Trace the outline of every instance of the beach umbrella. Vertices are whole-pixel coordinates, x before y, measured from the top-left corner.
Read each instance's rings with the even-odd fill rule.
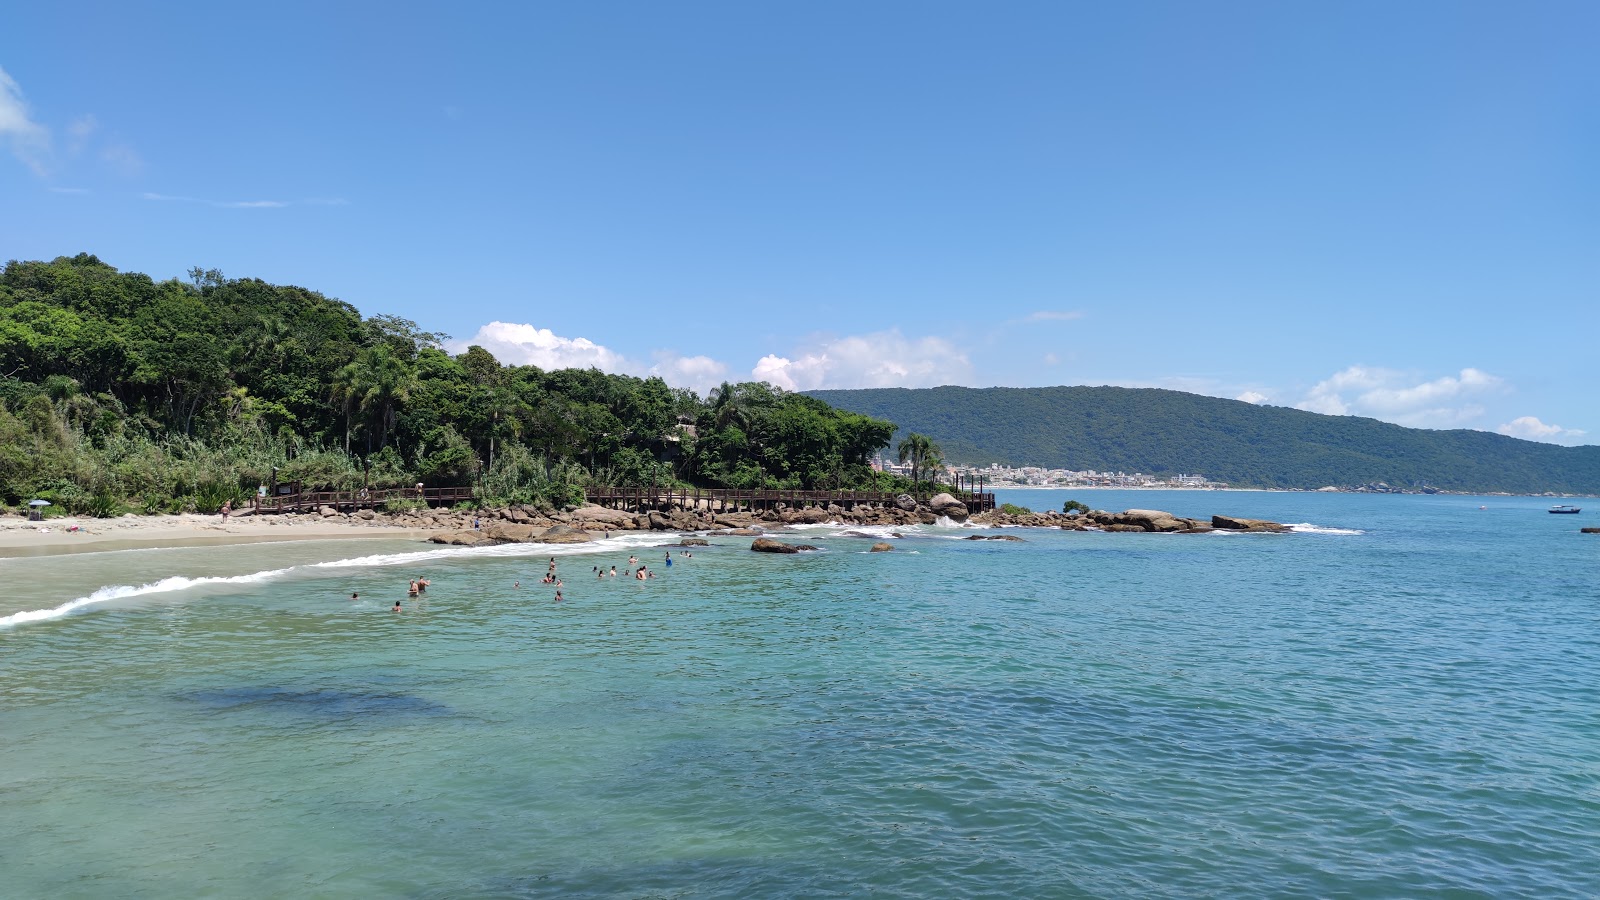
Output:
[[[32,507],[40,507],[52,505],[51,502],[41,499],[35,499],[30,501],[28,505]]]

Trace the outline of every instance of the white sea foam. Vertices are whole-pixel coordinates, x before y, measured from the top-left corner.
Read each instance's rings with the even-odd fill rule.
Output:
[[[53,608],[21,611],[0,617],[0,629],[26,623],[57,619],[83,608],[132,597],[178,592],[200,587],[251,584],[316,570],[406,566],[415,567],[435,560],[484,557],[542,557],[574,555],[631,549],[658,542],[662,535],[646,532],[630,532],[585,543],[556,545],[530,544],[508,544],[469,548],[441,546],[427,550],[371,555],[260,571],[243,575],[194,577],[172,576],[142,585],[109,585]]]
[[[0,628],[14,626],[22,623],[60,618],[79,608],[110,601],[145,595],[181,591],[200,586],[257,583],[293,572],[292,568],[266,570],[244,575],[197,577],[172,576],[144,585],[114,585],[100,588],[85,597],[81,597],[50,609],[22,611],[0,618]]]
[[[1337,535],[1364,535],[1365,531],[1357,529],[1350,529],[1316,525],[1311,523],[1286,523],[1287,527],[1296,533],[1303,533]]]

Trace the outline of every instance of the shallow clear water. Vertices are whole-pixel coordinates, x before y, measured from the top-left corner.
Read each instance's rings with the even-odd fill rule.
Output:
[[[98,598],[63,615],[0,627],[0,894],[11,896],[881,896],[1600,895],[1600,538],[1576,533],[1593,516],[1547,516],[1539,499],[1173,492],[1010,492],[1001,498],[1042,508],[1075,496],[1101,508],[1157,507],[1183,515],[1230,513],[1319,526],[1292,535],[1106,535],[1008,529],[1025,543],[958,541],[971,531],[911,528],[887,555],[831,526],[804,530],[825,553],[767,557],[728,537],[665,570],[659,536],[636,535],[559,556],[565,602],[537,583],[550,552],[525,548],[466,551],[395,542],[276,544],[0,561],[0,617]],[[591,565],[622,566],[633,551],[661,574],[652,582],[592,580]],[[425,571],[435,583],[425,600],[390,614],[407,578]],[[119,596],[169,576],[212,578]]]

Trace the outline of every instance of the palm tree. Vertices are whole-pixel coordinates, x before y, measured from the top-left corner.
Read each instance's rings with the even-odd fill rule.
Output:
[[[942,450],[924,434],[911,433],[897,445],[899,462],[903,464],[909,463],[911,467],[911,478],[914,483],[920,483],[925,475],[929,476],[943,468]]]
[[[386,446],[388,433],[395,425],[397,405],[407,400],[417,383],[416,371],[411,364],[398,356],[386,344],[362,350],[357,359],[336,372],[333,381],[333,398],[342,403],[346,417],[346,449],[348,453],[351,415],[356,411],[370,418],[377,427],[380,438],[380,449]],[[367,433],[367,451],[372,452],[370,427]]]

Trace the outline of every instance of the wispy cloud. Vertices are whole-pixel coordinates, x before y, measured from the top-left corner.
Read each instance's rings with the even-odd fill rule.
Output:
[[[0,140],[9,146],[11,153],[38,176],[44,177],[49,174],[47,162],[50,152],[50,134],[47,128],[33,120],[20,86],[4,69],[0,69]]]
[[[65,187],[53,186],[47,189],[54,193],[72,195],[86,195],[93,192],[87,188]]]
[[[1576,440],[1586,434],[1585,430],[1564,428],[1558,425],[1544,423],[1535,416],[1522,416],[1500,425],[1495,430],[1500,434],[1530,440],[1555,443],[1563,443]]]
[[[100,159],[119,173],[126,176],[134,176],[142,173],[145,165],[141,156],[130,146],[125,143],[118,142],[105,145],[100,152]]]
[[[1083,318],[1085,313],[1081,311],[1041,310],[1030,313],[1020,321],[1033,322],[1066,321],[1077,320]]]
[[[906,338],[896,328],[888,331],[838,338],[817,338],[791,352],[789,357],[770,354],[758,360],[751,377],[790,390],[806,390],[830,388],[926,387],[970,382],[973,374],[971,362],[951,341],[938,337]]]
[[[347,205],[347,201],[340,199],[319,198],[295,201],[263,200],[219,201],[180,195],[172,195],[153,192],[144,192],[139,195],[144,200],[164,202],[189,203],[228,209],[270,209],[285,208],[298,205],[317,206]]]
[[[86,114],[73,120],[66,129],[68,137],[67,153],[73,156],[80,155],[86,148],[92,136],[98,128],[98,120],[91,114]]]

